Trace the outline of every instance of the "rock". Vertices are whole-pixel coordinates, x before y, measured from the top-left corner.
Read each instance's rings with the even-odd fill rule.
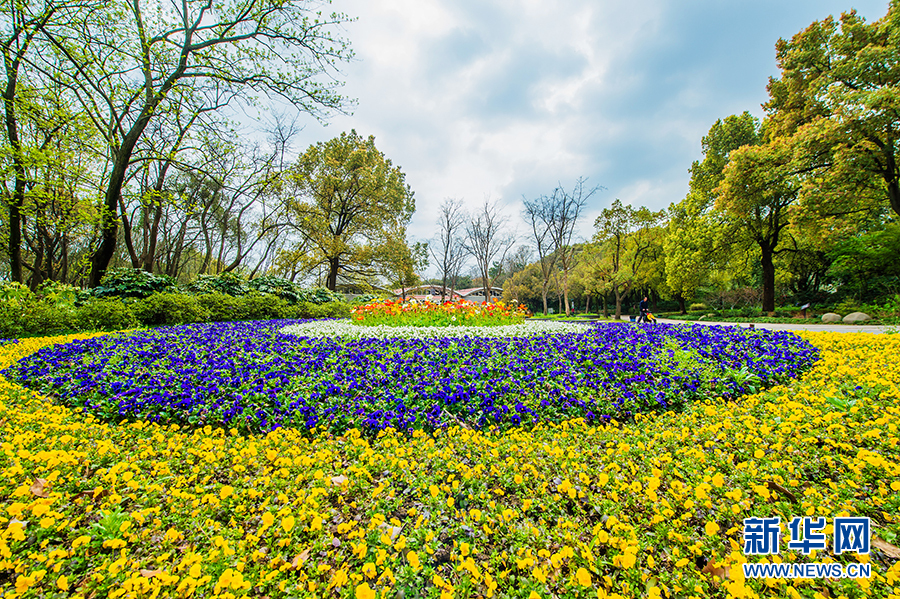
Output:
[[[830,312],[823,315],[822,320],[823,323],[832,323],[841,322],[842,318],[840,314]]]
[[[862,312],[854,312],[844,317],[842,321],[844,323],[854,324],[864,322],[872,319],[870,316]]]

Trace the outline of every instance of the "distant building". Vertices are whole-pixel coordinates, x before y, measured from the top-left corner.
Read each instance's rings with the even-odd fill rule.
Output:
[[[414,299],[418,301],[430,301],[438,303],[441,301],[441,285],[428,284],[411,288],[405,290],[405,297],[407,300]],[[481,303],[485,301],[484,290],[481,286],[476,288],[460,289],[453,290],[452,295],[448,287],[446,291],[445,301],[457,301],[462,300],[471,303]],[[499,287],[491,287],[489,292],[492,301],[499,301],[502,297],[503,289]],[[392,291],[396,299],[400,299],[404,297],[403,289],[396,289]]]
[[[502,299],[503,289],[500,287],[490,287],[489,292],[490,298],[487,300],[484,295],[484,287],[475,287],[477,288],[461,289],[455,291],[464,300],[471,303],[481,303],[485,301],[500,301]]]

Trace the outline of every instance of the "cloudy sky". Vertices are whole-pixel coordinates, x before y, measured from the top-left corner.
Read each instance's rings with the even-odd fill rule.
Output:
[[[888,0],[417,0],[332,0],[334,9],[358,18],[345,29],[357,58],[342,68],[345,94],[358,102],[351,115],[333,116],[326,127],[307,122],[296,144],[297,150],[355,128],[362,136],[375,135],[377,147],[404,171],[415,194],[417,210],[409,229],[410,239],[426,240],[434,236],[437,207],[444,198],[460,198],[473,209],[487,198],[501,202],[524,239],[526,228],[520,218],[522,198],[550,194],[557,185],[570,186],[579,176],[606,189],[594,196],[579,233],[590,237],[595,216],[617,198],[633,205],[661,209],[685,197],[690,163],[701,156],[700,140],[716,119],[747,110],[761,118],[768,77],[777,75],[774,45],[779,37],[788,38],[816,20],[854,8],[869,21],[877,20],[887,12]]]

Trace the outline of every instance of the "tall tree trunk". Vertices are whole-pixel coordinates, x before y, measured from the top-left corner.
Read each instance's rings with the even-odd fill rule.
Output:
[[[608,318],[609,314],[608,313],[608,293],[604,292],[602,296],[602,310],[603,318]]]
[[[761,250],[762,279],[763,277],[762,309],[764,313],[773,313],[775,309],[775,278],[774,253],[771,247],[767,244],[761,242],[760,246]]]
[[[8,243],[8,251],[10,263],[10,277],[13,282],[23,283],[23,262],[21,248],[22,239],[21,230],[22,226],[20,209],[24,202],[26,187],[26,173],[22,158],[22,152],[18,132],[18,126],[15,108],[15,97],[17,72],[8,72],[7,86],[3,94],[5,113],[5,121],[15,181],[13,194],[8,203],[9,232]]]
[[[145,129],[159,100],[145,104],[139,116],[114,153],[114,162],[105,194],[101,214],[101,241],[92,258],[89,282],[89,287],[94,288],[99,285],[115,253],[117,244],[119,221],[117,214],[128,165],[137,142]]]
[[[69,260],[68,255],[68,237],[66,233],[63,233],[60,245],[60,257],[59,280],[64,283],[68,283],[68,264]]]
[[[896,172],[896,168],[890,168],[891,179],[886,181],[888,188],[890,205],[896,215],[900,215],[900,182],[894,173]],[[889,162],[893,163],[893,156],[889,156]]]
[[[34,252],[34,265],[31,278],[29,282],[29,288],[34,292],[43,281],[43,273],[44,241],[43,237],[38,230],[36,237],[37,245]]]
[[[124,240],[132,265],[133,270],[139,268],[141,263],[134,246],[132,235],[132,225],[128,217],[125,205],[123,199],[120,197],[120,209]]]
[[[161,202],[152,204],[153,218],[147,234],[147,241],[145,247],[145,252],[143,258],[142,268],[147,272],[152,273],[158,245],[159,229],[162,213],[162,207]]]
[[[334,291],[336,290],[336,283],[339,269],[340,265],[339,261],[339,257],[335,257],[328,260],[329,264],[329,270],[327,279],[326,286],[329,290]]]
[[[687,314],[686,305],[686,301],[683,295],[679,294],[677,298],[679,305],[680,312],[683,316]]]

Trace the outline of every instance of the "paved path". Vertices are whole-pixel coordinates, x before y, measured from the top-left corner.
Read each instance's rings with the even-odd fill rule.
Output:
[[[770,330],[817,331],[852,333],[856,332],[875,333],[885,333],[888,329],[896,327],[869,325],[814,324],[788,323],[753,323],[756,328],[761,328]],[[709,321],[686,321],[660,318],[659,322],[675,324],[692,324],[748,327],[750,323],[717,322]]]

